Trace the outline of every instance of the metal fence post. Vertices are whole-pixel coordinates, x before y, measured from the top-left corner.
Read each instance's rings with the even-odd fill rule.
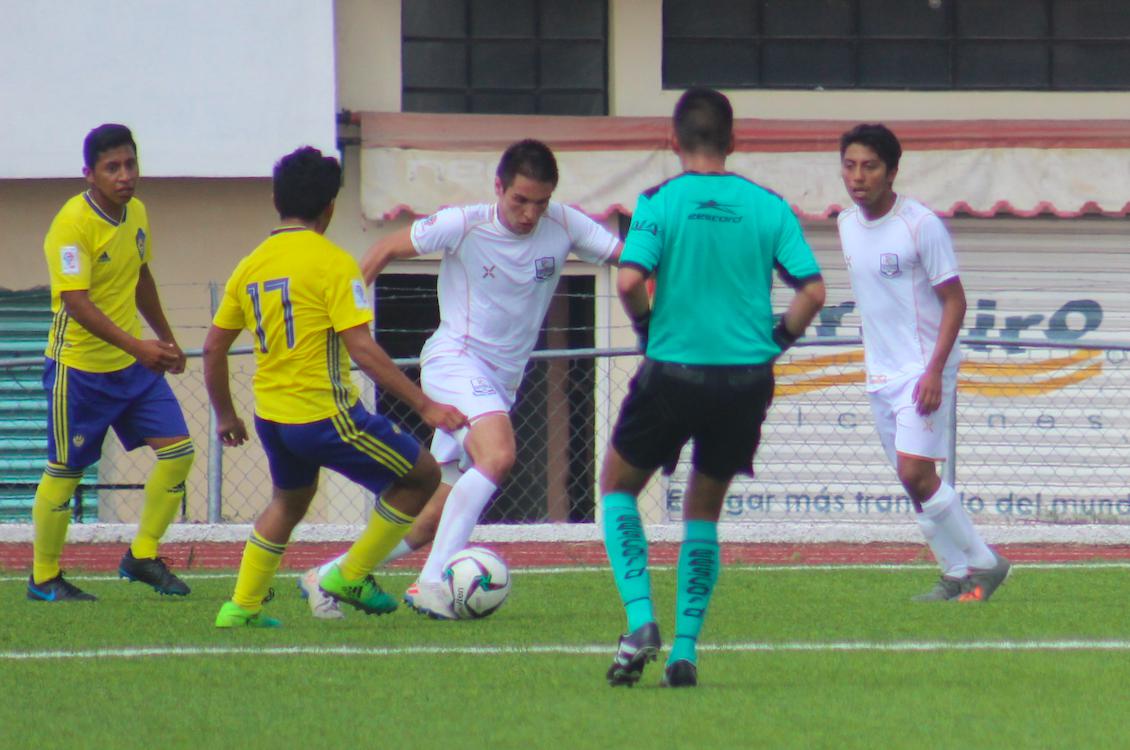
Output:
[[[222,482],[223,468],[223,445],[218,436],[216,415],[209,404],[208,466],[207,471],[208,490],[207,503],[207,523],[218,523],[222,522],[223,494]],[[210,317],[215,315],[219,302],[219,288],[216,282],[209,282],[210,300]]]

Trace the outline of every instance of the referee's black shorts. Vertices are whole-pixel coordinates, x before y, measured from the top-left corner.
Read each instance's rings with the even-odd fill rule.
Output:
[[[631,382],[612,435],[612,444],[628,463],[644,470],[662,466],[666,474],[672,473],[686,440],[694,438],[692,464],[701,474],[726,482],[737,473],[753,474],[752,461],[760,440],[761,427],[772,399],[774,387],[772,363],[741,366],[684,365],[645,359]]]

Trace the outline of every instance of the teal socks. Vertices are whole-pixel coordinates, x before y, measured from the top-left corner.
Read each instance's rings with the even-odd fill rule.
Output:
[[[697,641],[718,577],[720,562],[716,521],[690,520],[684,523],[685,535],[680,551],[677,573],[676,618],[675,636],[668,659],[668,664],[684,659],[695,663]]]
[[[655,620],[648,567],[648,548],[635,496],[620,492],[606,495],[602,500],[604,540],[616,585],[626,611],[628,633]]]

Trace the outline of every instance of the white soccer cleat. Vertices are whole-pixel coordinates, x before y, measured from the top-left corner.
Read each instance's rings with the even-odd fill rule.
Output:
[[[315,567],[308,570],[298,578],[297,583],[302,595],[306,600],[314,617],[320,619],[341,619],[345,616],[338,602],[320,589],[319,582],[319,568]]]
[[[453,620],[457,619],[451,600],[450,590],[444,582],[426,582],[416,581],[405,591],[404,600],[412,609],[433,619],[446,620]]]

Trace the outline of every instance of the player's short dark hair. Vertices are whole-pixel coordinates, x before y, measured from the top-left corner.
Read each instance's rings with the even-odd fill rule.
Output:
[[[130,129],[124,125],[112,123],[105,123],[91,130],[84,139],[83,146],[83,154],[86,167],[93,169],[97,163],[99,156],[105,152],[123,145],[128,145],[132,147],[136,156],[137,148]]]
[[[840,146],[840,153],[841,159],[849,146],[856,142],[872,149],[884,163],[890,172],[897,171],[902,152],[901,144],[893,132],[883,124],[860,124],[841,135]]]
[[[316,148],[306,146],[284,156],[273,167],[273,192],[274,204],[281,218],[293,218],[311,221],[317,219],[336,197],[340,189],[342,172],[340,164],[335,157],[325,156]]]
[[[552,150],[543,142],[533,139],[525,139],[509,146],[503,153],[498,165],[496,172],[504,190],[510,187],[518,174],[537,182],[548,183],[556,187],[559,178],[556,160]]]
[[[687,152],[708,152],[723,156],[729,152],[733,138],[733,108],[727,97],[719,91],[708,88],[691,88],[684,92],[676,104],[673,115],[673,125],[676,139],[681,149]]]

